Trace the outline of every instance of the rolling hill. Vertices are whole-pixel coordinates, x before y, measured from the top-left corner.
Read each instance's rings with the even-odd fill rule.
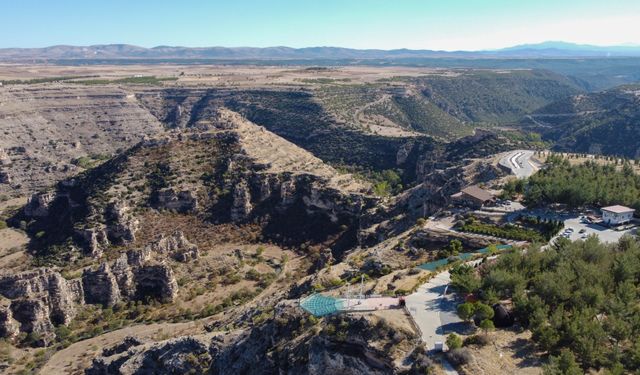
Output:
[[[640,146],[637,141],[640,137],[640,85],[627,85],[597,93],[583,94],[563,99],[536,110],[525,122],[530,123],[535,123],[543,133],[545,138],[554,141],[556,150],[586,153],[591,153],[620,156],[635,159],[640,158]]]

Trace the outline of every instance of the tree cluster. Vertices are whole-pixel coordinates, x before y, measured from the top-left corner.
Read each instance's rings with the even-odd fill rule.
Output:
[[[640,209],[640,175],[634,173],[632,165],[625,163],[620,171],[613,165],[599,165],[591,160],[579,165],[570,165],[569,161],[559,156],[550,156],[547,160],[548,167],[540,171],[529,178],[524,189],[524,200],[527,205],[539,205],[551,203],[564,203],[572,207],[578,207],[588,205],[595,205],[602,206],[620,204]]]
[[[572,361],[574,357],[583,369],[606,369],[614,373],[640,371],[640,298],[638,291],[640,284],[640,244],[636,238],[627,235],[614,245],[601,244],[597,237],[591,237],[585,241],[572,242],[564,241],[544,251],[534,247],[524,252],[511,252],[500,257],[494,264],[483,267],[478,276],[474,273],[466,278],[478,277],[472,281],[458,284],[472,284],[483,298],[513,299],[514,314],[520,323],[531,330],[533,339],[541,349],[556,357],[551,363],[547,373],[559,373],[558,369],[573,368]]]

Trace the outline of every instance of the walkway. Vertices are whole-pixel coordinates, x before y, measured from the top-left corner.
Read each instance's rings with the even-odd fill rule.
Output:
[[[410,314],[421,331],[422,339],[426,344],[427,350],[434,350],[436,342],[440,342],[444,343],[448,334],[455,331],[455,328],[462,328],[463,323],[457,315],[456,310],[457,303],[449,296],[445,294],[450,282],[450,273],[446,271],[438,274],[425,284],[419,287],[417,291],[405,298],[407,308]],[[445,373],[449,375],[458,374],[452,365],[443,357],[442,362]]]
[[[405,298],[407,308],[416,323],[420,328],[422,332],[422,339],[430,350],[434,349],[436,342],[445,342],[447,335],[462,327],[463,323],[457,315],[456,310],[457,302],[450,296],[444,294],[451,280],[449,271],[445,271],[438,274],[425,284],[419,287],[417,291]]]

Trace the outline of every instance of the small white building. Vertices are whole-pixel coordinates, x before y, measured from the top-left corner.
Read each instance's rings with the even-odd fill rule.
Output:
[[[631,221],[633,217],[635,210],[631,208],[619,205],[612,206],[606,207],[601,208],[603,222],[609,225],[617,225],[627,223]]]

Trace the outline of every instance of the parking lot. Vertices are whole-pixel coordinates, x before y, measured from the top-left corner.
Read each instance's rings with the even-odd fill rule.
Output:
[[[507,215],[507,221],[512,222],[520,215],[525,215],[539,217],[543,219],[560,220],[564,222],[565,228],[555,237],[551,241],[551,243],[564,232],[571,229],[568,233],[568,239],[573,241],[582,239],[583,240],[590,235],[594,234],[598,236],[601,242],[608,243],[615,243],[624,235],[628,233],[633,234],[637,233],[638,228],[635,228],[623,231],[617,231],[609,227],[593,223],[586,222],[581,219],[584,215],[576,212],[555,212],[549,209],[535,209],[531,210],[523,209],[524,210],[514,212]]]
[[[594,234],[598,236],[601,242],[608,243],[613,243],[618,241],[624,234],[631,233],[631,234],[636,233],[637,228],[624,231],[617,231],[608,227],[582,221],[580,217],[574,217],[565,219],[565,228],[562,232],[567,231],[569,239],[573,241],[580,239],[585,239],[590,235]]]

